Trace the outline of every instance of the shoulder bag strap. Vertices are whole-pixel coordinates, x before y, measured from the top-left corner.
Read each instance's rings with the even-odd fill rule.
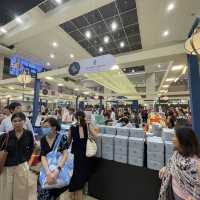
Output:
[[[57,138],[52,151],[57,152],[58,149],[62,138],[62,134],[59,134]]]
[[[1,152],[5,144],[5,148],[7,148],[9,137],[9,133],[5,133],[5,138],[0,148],[0,150]]]

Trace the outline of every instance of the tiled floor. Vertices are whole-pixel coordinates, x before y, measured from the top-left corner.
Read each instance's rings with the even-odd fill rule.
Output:
[[[34,174],[30,172],[29,177],[30,182],[29,189],[30,193],[29,200],[36,200],[37,198],[36,186],[37,182],[37,176]],[[60,198],[60,200],[70,200],[69,195],[69,194],[70,193],[66,192],[62,194]],[[86,200],[97,200],[91,197],[87,196],[83,199]]]

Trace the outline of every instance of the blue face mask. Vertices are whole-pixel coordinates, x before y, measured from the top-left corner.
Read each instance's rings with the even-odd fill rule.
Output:
[[[44,136],[45,136],[49,135],[52,131],[51,128],[42,128],[42,132]]]

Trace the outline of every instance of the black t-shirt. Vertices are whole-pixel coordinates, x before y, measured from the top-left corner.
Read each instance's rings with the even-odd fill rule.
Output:
[[[5,166],[16,166],[25,162],[29,160],[33,152],[34,146],[34,140],[32,132],[28,130],[24,130],[23,134],[22,135],[19,139],[16,137],[15,130],[13,130],[8,133],[4,134],[0,136],[0,146],[1,150],[5,150],[9,153],[8,154],[6,161]],[[8,143],[6,147],[5,143],[6,142],[4,142],[7,136],[6,134],[9,134]]]
[[[45,156],[50,152],[52,151],[56,140],[59,134],[57,134],[54,140],[52,147],[50,147],[47,141],[46,136],[44,136],[41,140],[41,156]],[[64,150],[68,149],[68,145],[67,136],[65,135],[63,135],[58,149],[58,152],[63,152]]]

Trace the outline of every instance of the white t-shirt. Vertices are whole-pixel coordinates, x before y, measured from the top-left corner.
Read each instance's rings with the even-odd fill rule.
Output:
[[[111,113],[111,117],[110,117],[112,121],[115,121],[116,119],[115,114],[116,113],[112,111]]]

